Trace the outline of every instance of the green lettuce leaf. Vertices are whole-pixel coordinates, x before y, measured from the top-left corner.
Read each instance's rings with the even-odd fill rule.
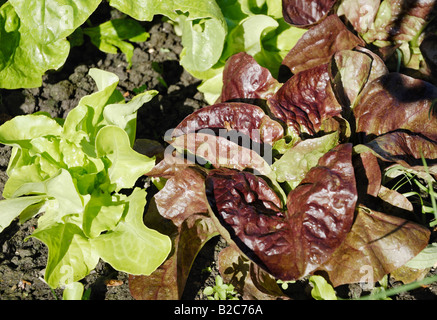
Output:
[[[64,64],[69,52],[69,42],[61,38],[49,43],[39,43],[34,37],[32,33],[32,29],[23,24],[10,2],[6,2],[0,9],[0,37],[1,41],[0,52],[0,88],[13,89],[25,87],[39,87],[42,83],[41,76],[48,70],[53,69],[57,69]]]
[[[320,158],[327,152],[338,144],[339,135],[338,131],[319,138],[307,139],[300,142],[290,149],[288,149],[280,159],[273,163],[272,168],[276,175],[277,182],[285,182],[293,189],[300,184],[309,170],[317,165]]]
[[[106,126],[99,131],[96,140],[96,149],[98,157],[106,157],[111,161],[111,165],[108,170],[109,178],[112,183],[116,184],[116,189],[117,191],[123,188],[131,188],[139,177],[152,169],[155,164],[155,158],[150,158],[135,151],[130,146],[129,137],[125,131],[118,127],[114,126]]]
[[[150,36],[138,22],[132,19],[124,19],[116,19],[105,22],[98,26],[90,28],[85,28],[82,32],[90,37],[92,43],[98,47],[102,51],[108,53],[116,54],[119,48],[124,54],[125,53],[129,68],[132,64],[132,60],[134,48],[133,45],[124,40],[128,40],[132,42],[145,42]]]
[[[37,43],[48,44],[64,38],[72,33],[87,20],[90,15],[95,11],[101,0],[69,0],[65,1],[55,0],[38,0],[30,2],[26,2],[17,0],[10,0],[11,5],[14,7],[23,24],[28,28],[32,36]]]
[[[135,188],[133,192],[128,198],[129,202],[129,206],[126,214],[114,229],[92,240],[92,244],[98,253],[102,258],[116,269],[122,271],[135,275],[141,274],[150,275],[160,264],[164,262],[170,252],[171,246],[171,241],[169,237],[145,226],[143,222],[143,214],[146,201],[146,193],[144,189]]]
[[[49,250],[48,259],[45,275],[46,282],[53,288],[72,283],[81,279],[87,275],[97,264],[99,257],[96,252],[92,247],[91,243],[78,226],[71,223],[58,223],[41,230],[39,228],[31,235],[46,244]]]
[[[3,212],[0,216],[0,233],[17,217],[27,208],[32,205],[43,202],[48,198],[45,196],[30,196],[28,197],[11,199],[0,201],[0,212]]]
[[[32,36],[32,29],[25,26],[16,13],[11,4],[7,1],[0,9],[0,37],[2,40],[2,45],[0,49],[0,86],[6,88],[35,87],[41,85],[41,75],[46,71],[50,69],[56,69],[63,65],[67,57],[69,50],[69,43],[64,39],[60,39],[46,44],[40,43]]]
[[[133,146],[135,138],[136,130],[136,122],[137,110],[152,99],[159,92],[155,90],[151,90],[146,92],[139,94],[131,100],[125,104],[113,104],[107,105],[103,111],[103,115],[105,120],[108,125],[115,125],[119,127],[124,130],[128,134],[131,146]]]
[[[32,236],[44,242],[49,250],[45,279],[51,287],[70,285],[86,276],[95,266],[98,260],[102,258],[116,267],[124,265],[125,256],[114,254],[111,241],[120,244],[125,255],[136,257],[122,269],[138,273],[150,274],[164,261],[171,249],[171,243],[168,237],[145,227],[142,221],[142,215],[146,200],[144,190],[136,189],[130,197],[116,192],[123,188],[132,188],[138,178],[154,166],[155,160],[132,150],[135,134],[137,110],[156,95],[157,91],[148,91],[125,103],[122,94],[116,90],[119,79],[115,74],[92,68],[90,74],[96,82],[98,91],[81,99],[78,106],[69,113],[65,121],[50,118],[47,114],[34,114],[16,117],[0,126],[0,143],[13,146],[11,157],[7,170],[9,178],[5,185],[3,196],[6,200],[0,201],[0,232],[17,217],[24,221],[39,213],[43,213],[38,219],[38,227]]]
[[[227,25],[220,8],[214,0],[200,0],[194,1],[190,0],[170,1],[138,0],[111,0],[110,5],[138,20],[147,21],[151,21],[155,15],[159,14],[164,15],[174,21],[177,20],[183,30],[182,35],[182,42],[184,49],[181,55],[181,64],[189,71],[202,72],[207,70],[213,66],[219,59],[223,49],[225,37],[227,33]]]

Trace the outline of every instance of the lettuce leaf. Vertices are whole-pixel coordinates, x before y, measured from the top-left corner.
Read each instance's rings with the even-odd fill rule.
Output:
[[[90,15],[95,11],[101,0],[69,0],[65,1],[53,0],[37,0],[29,3],[17,0],[8,0],[15,9],[22,22],[29,30],[32,37],[38,43],[43,44],[47,44],[55,42],[68,36],[87,20]]]
[[[120,49],[126,56],[128,63],[128,67],[131,67],[134,48],[133,45],[124,40],[128,40],[132,42],[145,42],[150,36],[138,22],[132,19],[125,18],[123,19],[116,19],[105,22],[98,26],[84,29],[83,33],[89,36],[92,43],[102,51],[115,54]]]
[[[49,250],[45,279],[54,288],[74,283],[88,274],[101,258],[120,270],[136,274],[150,274],[165,260],[171,248],[171,241],[167,236],[144,226],[142,219],[146,198],[146,191],[136,188],[129,197],[117,191],[132,188],[138,178],[154,167],[155,160],[132,150],[135,133],[137,109],[156,95],[157,91],[148,91],[125,103],[121,93],[116,90],[118,79],[114,74],[93,68],[89,73],[97,83],[98,91],[82,98],[77,107],[70,112],[63,123],[44,114],[33,114],[14,118],[0,126],[0,143],[11,145],[13,149],[7,172],[9,176],[2,195],[7,199],[0,202],[0,231],[17,217],[24,221],[39,213],[45,213],[38,218],[38,227],[32,235],[45,243]]]
[[[34,36],[32,28],[35,26],[27,26],[19,17],[10,2],[6,2],[0,9],[0,37],[2,45],[0,47],[0,88],[13,89],[25,87],[39,87],[42,83],[41,77],[47,70],[60,68],[66,62],[70,47],[68,41],[64,38],[58,38],[46,43],[38,41],[38,38]],[[25,2],[20,2],[24,6]]]
[[[183,67],[192,72],[204,72],[213,66],[219,59],[223,50],[224,42],[227,32],[227,25],[220,8],[214,0],[200,1],[164,1],[142,0],[111,0],[110,5],[138,20],[152,21],[154,15],[160,14],[166,16],[174,21],[178,21],[182,30],[182,42],[184,49],[181,55],[181,63]]]
[[[290,0],[283,0],[282,2],[283,6],[284,18],[287,22],[293,25],[304,27],[317,23],[328,15],[328,14],[337,1],[338,0],[306,0],[302,1]]]

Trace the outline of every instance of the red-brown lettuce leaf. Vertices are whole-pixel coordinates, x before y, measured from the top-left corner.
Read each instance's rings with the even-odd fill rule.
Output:
[[[225,169],[211,170],[205,182],[206,195],[211,209],[211,215],[222,236],[230,243],[235,243],[242,252],[275,276],[279,272],[275,269],[283,269],[287,266],[281,266],[277,261],[287,257],[289,248],[289,234],[280,198],[270,187],[265,180],[248,172]]]
[[[354,107],[355,102],[358,95],[370,82],[379,77],[388,73],[388,70],[385,64],[381,58],[366,48],[358,47],[352,50],[343,50],[335,53],[332,58],[330,65],[330,70],[333,83],[333,88],[339,100],[345,108]]]
[[[216,229],[210,218],[202,215],[191,215],[179,226],[178,231],[173,237],[174,249],[170,257],[155,271],[149,276],[129,276],[129,286],[132,296],[137,300],[176,300],[181,298],[193,263],[198,253],[209,240],[218,234]]]
[[[197,162],[204,165],[208,161],[213,167],[218,168],[222,167],[243,170],[248,168],[255,170],[259,173],[265,175],[269,175],[272,171],[269,165],[263,157],[258,153],[249,140],[243,141],[241,145],[231,139],[229,140],[225,137],[202,133],[190,133],[176,137],[173,141],[171,145],[175,148],[182,154],[187,151],[195,158]]]
[[[230,57],[226,62],[223,73],[223,85],[221,95],[217,102],[225,102],[234,100],[261,99],[266,100],[276,92],[281,85],[271,74],[269,70],[259,65],[252,56],[243,51]]]
[[[420,134],[432,140],[437,141],[437,114],[430,112],[430,108],[434,99],[437,99],[437,87],[425,81],[417,79],[398,73],[390,73],[373,81],[363,90],[358,98],[356,106],[353,111],[356,119],[356,131],[365,142],[369,141],[382,134],[401,129],[408,130],[417,134]]]
[[[328,64],[324,64],[299,72],[290,78],[269,101],[269,106],[273,114],[279,119],[286,123],[293,134],[298,135],[305,133],[313,135],[319,131],[324,120],[340,115],[342,108],[335,96],[332,89],[330,75],[328,71]]]
[[[160,177],[168,179],[174,176],[179,172],[187,168],[196,164],[182,154],[171,148],[165,150],[164,154],[164,158],[155,165],[146,175],[152,177]]]
[[[288,23],[295,26],[304,27],[317,23],[321,20],[326,17],[333,7],[338,0],[282,0],[282,4],[283,14],[284,20]]]
[[[365,45],[364,41],[359,38],[349,31],[337,15],[330,15],[320,23],[309,29],[299,40],[283,60],[282,65],[290,70],[294,74],[304,70],[312,68],[321,64],[328,63],[334,53],[338,51],[352,49],[356,47]]]
[[[381,170],[378,161],[377,157],[370,151],[366,151],[358,154],[353,157],[353,163],[355,171],[356,180],[358,181],[357,185],[358,201],[360,203],[364,203],[369,197],[371,202],[379,193],[381,188],[382,178]]]
[[[206,180],[206,193],[214,221],[228,241],[233,241],[242,252],[275,277],[284,280],[296,280],[308,274],[324,263],[343,241],[352,224],[357,196],[356,192],[354,171],[351,159],[352,145],[344,144],[336,147],[320,158],[318,165],[310,170],[300,185],[289,193],[287,200],[287,214],[283,213],[280,199],[263,179],[249,173],[226,169],[212,170]]]
[[[200,214],[208,212],[207,204],[205,199],[204,182],[206,175],[200,168],[194,167],[189,167],[177,173],[167,181],[165,185],[154,197],[158,211],[163,217],[171,220],[178,227],[190,216],[194,214]]]
[[[415,170],[426,171],[423,166],[422,157],[425,159],[429,172],[437,176],[437,142],[429,139],[419,134],[402,131],[395,131],[379,136],[364,146],[356,146],[357,150],[368,148],[377,156],[381,159],[388,162],[394,162],[399,164],[406,168],[410,168]]]
[[[432,82],[437,85],[437,32],[434,33],[426,36],[420,45],[420,50],[426,63],[425,69],[423,73],[428,74],[432,77]]]
[[[244,256],[241,254],[239,250],[230,245],[222,250],[219,255],[217,265],[218,265],[220,274],[225,282],[233,285],[235,289],[241,296],[243,300],[262,300],[285,299],[289,299],[282,291],[273,277]]]
[[[202,108],[197,110],[185,118],[173,131],[172,137],[176,137],[184,134],[197,132],[203,130],[210,129],[212,134],[217,130],[223,129],[225,132],[233,130],[246,135],[251,138],[254,142],[260,143],[262,142],[271,144],[275,141],[281,139],[283,135],[283,128],[278,122],[271,119],[260,107],[250,104],[238,102],[232,102],[228,103],[220,103]]]
[[[436,11],[436,0],[385,0],[382,1],[377,14],[373,22],[366,33],[362,35],[368,44],[379,40],[378,45],[390,45],[396,42],[399,43],[400,41],[407,42],[413,40],[433,17]]]
[[[352,149],[352,144],[342,144],[325,154],[319,161],[319,165],[311,169],[300,185],[289,193],[287,205],[293,252],[293,268],[294,279],[299,278],[310,273],[326,261],[344,240],[352,225],[357,195],[354,170],[351,157]]]
[[[357,210],[357,216],[351,230],[342,244],[324,265],[319,268],[318,271],[326,271],[330,280],[334,287],[344,284],[368,281],[370,276],[375,282],[381,279],[385,275],[399,268],[425,248],[429,241],[430,231],[424,227],[409,221],[360,206]]]

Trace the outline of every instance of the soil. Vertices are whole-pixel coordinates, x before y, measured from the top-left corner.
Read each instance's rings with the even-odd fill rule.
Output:
[[[202,94],[196,90],[201,81],[194,78],[179,65],[179,56],[182,49],[180,37],[176,36],[172,25],[165,21],[160,17],[156,17],[153,21],[142,23],[151,36],[146,42],[134,44],[135,48],[131,67],[130,69],[123,54],[106,54],[100,51],[85,36],[83,45],[72,48],[68,59],[62,69],[44,76],[42,86],[38,88],[14,90],[0,90],[0,123],[18,115],[29,114],[39,111],[46,111],[54,117],[65,118],[69,111],[76,106],[81,98],[96,91],[96,87],[88,73],[89,69],[94,67],[115,73],[120,79],[118,88],[127,99],[132,99],[137,88],[157,89],[160,93],[149,103],[140,108],[138,115],[137,138],[146,138],[161,142],[166,130],[175,127],[183,118],[197,109],[207,105]],[[37,219],[33,218],[21,225],[16,220],[0,234],[0,300],[53,300],[62,298],[62,289],[52,290],[43,280],[48,251],[44,244],[33,238],[27,238],[37,226]],[[87,277],[82,280],[91,300],[129,300],[133,299],[129,291],[128,274],[114,270],[110,265],[100,261],[96,268]],[[221,237],[215,237],[207,243],[199,254],[194,264],[182,299],[206,299],[202,292],[204,287],[214,285],[214,278],[218,274],[216,262],[219,251],[227,245]],[[113,18],[118,18],[123,15],[110,7],[104,2],[89,19],[95,25]],[[437,286],[430,286],[399,295],[396,299],[437,299]],[[309,299],[311,288],[307,281],[300,281],[289,286],[288,292],[294,299]],[[0,195],[7,179],[6,170],[11,151],[11,147],[0,145]],[[339,295],[348,298],[360,296],[363,292],[360,286],[342,286],[338,291]],[[433,269],[429,272],[435,274],[437,270]]]

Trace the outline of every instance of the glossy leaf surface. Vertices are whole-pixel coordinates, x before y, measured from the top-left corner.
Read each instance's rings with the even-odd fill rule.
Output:
[[[424,249],[428,243],[430,233],[428,229],[416,224],[403,219],[388,215],[363,207],[359,207],[357,217],[351,230],[341,247],[334,253],[329,261],[320,269],[328,272],[330,281],[336,286],[347,283],[374,281],[380,280],[384,275],[397,269]]]
[[[340,115],[342,109],[335,96],[332,90],[330,76],[328,70],[328,64],[322,64],[322,65],[299,72],[288,80],[269,101],[269,105],[274,115],[278,118],[285,122],[293,133],[297,135],[304,133],[312,135],[318,132],[321,128],[323,121],[329,118]]]
[[[199,109],[188,116],[176,127],[171,136],[179,136],[183,134],[192,133],[206,129],[205,131],[214,134],[215,131],[222,129],[220,133],[224,134],[229,131],[234,130],[248,136],[255,142],[259,143],[263,142],[271,144],[275,141],[283,137],[283,128],[279,123],[271,119],[261,108],[251,104],[235,102],[230,103],[221,103]]]
[[[232,56],[227,61],[223,73],[223,86],[220,98],[218,99],[222,102],[239,99],[267,99],[279,89],[280,83],[273,77],[268,69],[264,68],[257,63],[254,58],[245,52],[241,52]]]
[[[307,26],[318,22],[326,16],[337,1],[338,0],[306,0],[302,1],[296,0],[282,0],[283,8],[283,14],[285,21],[293,25],[300,26]]]
[[[206,180],[206,194],[212,211],[229,236],[245,254],[274,276],[283,280],[295,280],[307,275],[327,260],[344,239],[352,224],[356,198],[355,180],[351,159],[351,145],[342,145],[325,154],[319,161],[318,165],[310,170],[300,185],[288,194],[287,212],[282,212],[280,199],[264,180],[249,173],[223,169],[211,171]]]
[[[401,74],[397,73],[391,73],[375,80],[360,94],[354,112],[356,120],[356,132],[361,135],[364,141],[369,141],[378,136],[396,130],[407,130],[424,136],[432,140],[437,141],[437,116],[434,112],[430,112],[432,101],[437,98],[437,88],[430,83]]]
[[[292,48],[283,61],[283,65],[290,69],[293,74],[328,62],[333,54],[338,51],[352,49],[359,45],[364,46],[364,42],[349,31],[337,15],[330,15],[320,23],[310,28],[299,40],[296,45]]]

